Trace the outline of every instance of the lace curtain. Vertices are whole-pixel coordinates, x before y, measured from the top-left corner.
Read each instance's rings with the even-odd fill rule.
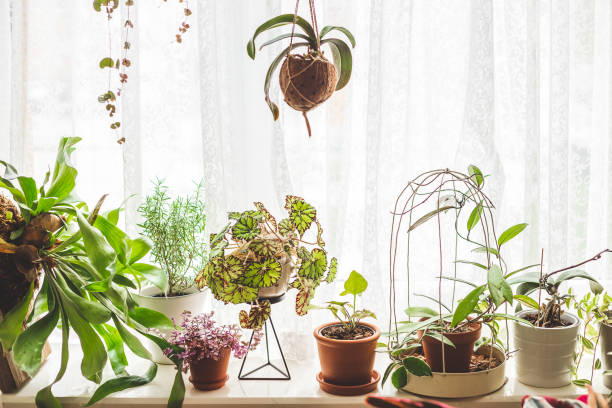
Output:
[[[103,193],[110,193],[109,204],[118,205],[130,195],[124,222],[133,234],[138,219],[135,208],[156,177],[164,178],[176,194],[192,190],[194,181],[204,180],[210,233],[223,226],[227,211],[247,209],[253,201],[263,201],[275,215],[281,213],[285,194],[301,195],[318,208],[330,254],[340,258],[339,283],[355,268],[371,282],[363,304],[379,314],[379,325],[386,327],[388,282],[388,236],[394,199],[406,182],[424,170],[447,167],[462,170],[473,162],[487,174],[488,191],[497,207],[497,225],[500,230],[522,221],[530,227],[508,247],[506,258],[515,267],[539,262],[540,249],[545,247],[545,264],[550,268],[564,266],[612,246],[612,193],[611,92],[612,7],[607,0],[475,0],[467,2],[382,0],[317,2],[320,24],[347,26],[357,38],[350,84],[309,115],[314,135],[309,140],[301,115],[279,103],[280,119],[275,123],[264,101],[263,81],[269,63],[284,45],[277,44],[263,49],[253,62],[246,54],[246,41],[260,23],[274,15],[293,12],[294,1],[191,0],[190,28],[179,45],[173,39],[184,12],[177,1],[136,1],[129,78],[118,111],[123,126],[114,134],[97,96],[106,91],[106,73],[96,66],[108,49],[105,15],[94,12],[90,2],[70,0],[43,7],[33,2],[4,0],[0,6],[0,158],[14,162],[21,171],[42,176],[54,156],[58,137],[76,135],[83,137],[75,158],[79,171],[79,194],[92,204]],[[291,300],[277,305],[274,312],[290,357],[303,348],[314,324],[332,318],[320,311],[301,319],[291,313]],[[414,292],[430,293],[436,285],[437,240],[426,233],[413,253],[411,282]],[[610,285],[611,258],[587,266],[589,271]],[[318,290],[317,303],[341,292],[338,285]],[[120,46],[120,17],[111,22],[115,48]],[[470,280],[485,280],[480,270],[464,269],[461,275]],[[271,94],[276,101],[283,100],[275,80]],[[237,317],[220,306],[217,312],[229,320]],[[400,302],[406,303],[406,289],[400,289]],[[127,138],[122,146],[114,142],[120,136]],[[300,11],[307,14],[306,1]]]

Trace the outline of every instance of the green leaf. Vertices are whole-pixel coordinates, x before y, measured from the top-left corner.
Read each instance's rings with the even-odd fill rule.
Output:
[[[260,288],[261,287],[269,287],[276,284],[281,275],[282,268],[279,262],[276,259],[270,258],[260,262],[254,262],[247,266],[246,270],[240,279],[240,283],[252,287]]]
[[[337,258],[333,257],[330,262],[329,268],[325,280],[328,283],[332,283],[334,280],[336,276],[337,272]]]
[[[554,285],[558,287],[564,281],[576,278],[581,278],[586,279],[596,284],[596,289],[599,293],[603,292],[603,289],[596,279],[586,272],[581,270],[568,270],[570,271],[565,271],[556,276],[554,280]],[[601,290],[598,289],[601,288]]]
[[[89,224],[80,211],[77,211],[77,219],[80,230],[82,234],[84,244],[87,255],[95,269],[104,276],[109,274],[106,269],[115,259],[115,253],[112,247],[109,246],[101,232]]]
[[[497,257],[499,257],[499,252],[494,248],[489,248],[482,246],[472,249],[471,253],[472,252],[479,253],[485,253],[487,252]]]
[[[83,351],[83,357],[81,365],[81,371],[84,377],[96,383],[100,383],[102,376],[102,372],[107,360],[107,356],[105,348],[101,340],[92,327],[89,322],[85,321],[79,314],[77,310],[67,298],[62,296],[62,305],[65,312],[70,323],[80,340],[81,347]]]
[[[41,197],[38,201],[38,202],[34,215],[47,212],[52,208],[55,203],[57,203],[58,199],[57,197]]]
[[[101,232],[115,252],[119,261],[124,264],[127,264],[128,249],[127,234],[120,229],[101,215],[98,215],[93,225]]]
[[[351,32],[347,29],[343,27],[337,26],[326,26],[321,29],[319,37],[321,39],[323,39],[325,35],[334,30],[340,31],[341,32],[346,35],[346,36],[349,40],[353,48],[357,45],[356,44],[354,37]]]
[[[168,285],[168,275],[164,271],[157,267],[153,265],[142,263],[134,263],[129,266],[127,270],[131,269],[141,274],[146,280],[150,282],[158,288],[163,292],[166,292]]]
[[[529,297],[524,295],[516,294],[518,295],[514,295],[514,298],[523,304],[533,309],[538,310],[539,308],[538,304],[536,301]]]
[[[428,331],[429,332],[425,332],[424,336],[433,338],[437,340],[437,341],[441,341],[449,346],[453,348],[457,348],[456,347],[452,341],[441,333],[440,332]]]
[[[525,223],[521,223],[513,226],[507,229],[502,233],[498,239],[498,246],[501,247],[501,245],[510,240],[522,232],[522,231],[529,225]]]
[[[470,176],[476,183],[479,187],[483,185],[484,179],[483,174],[479,168],[477,166],[473,165],[469,165],[468,168],[468,173]]]
[[[349,82],[352,71],[352,54],[349,46],[344,41],[334,38],[321,40],[321,44],[327,44],[331,46],[332,52],[334,59],[334,64],[338,72],[338,81],[335,90],[340,90]]]
[[[142,376],[133,375],[114,378],[107,381],[98,387],[90,399],[84,406],[90,406],[101,400],[112,393],[118,392],[123,390],[140,386],[150,383],[155,378],[157,371],[157,364],[152,363],[147,370]]]
[[[407,371],[416,376],[432,376],[432,372],[430,367],[428,366],[426,362],[416,357],[410,356],[403,359],[402,362],[403,366],[405,367]]]
[[[32,281],[28,291],[19,303],[16,304],[4,317],[4,318],[0,323],[0,340],[4,350],[9,350],[12,348],[13,344],[22,331],[22,328],[27,315],[29,306],[33,296],[34,288],[34,284]]]
[[[147,360],[151,360],[151,355],[149,351],[144,347],[138,338],[128,331],[119,320],[115,315],[112,316],[114,325],[124,342],[132,352],[138,356]]]
[[[38,370],[42,362],[42,350],[47,339],[56,326],[59,319],[60,313],[58,307],[53,307],[46,315],[31,325],[22,333],[17,338],[13,346],[13,356],[15,361],[18,366],[32,377]]]
[[[182,408],[185,392],[185,387],[181,369],[177,367],[177,371],[175,375],[175,378],[167,404],[167,408]]]
[[[247,53],[251,59],[255,59],[255,39],[262,33],[267,30],[294,23],[294,14],[284,14],[273,18],[265,22],[257,28],[252,37],[247,44]],[[316,35],[311,25],[306,20],[299,16],[295,16],[296,25],[299,26],[310,40],[311,46],[316,42]]]
[[[447,210],[455,208],[454,206],[443,206],[445,207],[441,207],[429,212],[423,216],[421,217],[416,221],[409,227],[408,232],[412,231],[413,230],[438,214],[438,213],[443,212]]]
[[[255,220],[255,218],[249,215],[243,215],[232,228],[232,237],[237,240],[249,241],[255,238],[260,234],[261,230],[259,227],[259,223]]]
[[[474,209],[472,211],[468,219],[467,224],[467,230],[470,231],[477,225],[480,219],[482,212],[482,203],[478,203]]]
[[[578,380],[573,380],[572,383],[577,386],[584,387],[587,385],[591,385],[591,381],[587,379],[576,379]]]
[[[129,365],[124,351],[123,342],[116,328],[107,324],[104,325],[94,325],[94,329],[100,334],[106,345],[108,355],[113,371],[117,375],[126,375],[127,373],[125,369]]]
[[[477,287],[477,285],[472,282],[462,279],[454,277],[446,276],[442,276],[442,279],[449,280],[462,283],[469,285],[473,287]]]
[[[440,314],[432,309],[425,307],[421,307],[415,306],[417,307],[409,307],[405,310],[405,314],[410,317],[436,317]]]
[[[528,326],[533,326],[530,322],[514,315],[502,313],[493,313],[491,314],[485,314],[481,317],[486,318],[492,318],[502,320],[513,320],[519,322]]]
[[[73,190],[76,182],[77,170],[71,164],[71,155],[74,150],[73,146],[82,139],[78,137],[61,138],[53,174],[49,188],[45,194],[46,197],[56,197],[58,201],[63,199],[69,195]]]
[[[397,363],[391,362],[387,367],[382,378],[381,387],[383,387],[392,371],[397,365]]]
[[[169,330],[174,328],[174,324],[172,322],[167,316],[160,312],[150,309],[142,307],[133,307],[129,312],[130,318],[139,323],[145,327],[151,329],[158,329],[162,330],[165,329]]]
[[[394,387],[399,390],[403,388],[407,384],[408,380],[407,372],[404,366],[399,366],[393,373],[391,377],[391,380]]]
[[[310,253],[306,250],[298,254],[302,260],[298,273],[298,276],[318,281],[322,278],[327,268],[327,256],[326,252],[318,248],[314,248]]]
[[[37,199],[38,195],[36,184],[33,178],[21,176],[17,178],[25,197],[26,205],[31,208],[34,201]]]
[[[265,100],[269,107],[273,115],[273,119],[277,120],[279,116],[279,110],[276,104],[271,101],[269,94],[270,87],[272,78],[276,69],[282,60],[286,57],[290,47],[287,47],[275,58],[269,67],[265,79],[264,84],[264,88]],[[292,50],[309,45],[309,43],[301,42],[293,44]]]
[[[99,61],[99,66],[101,69],[106,68],[113,68],[115,64],[113,59],[109,57],[106,57]]]
[[[340,294],[343,296],[347,294],[351,294],[355,296],[360,294],[364,292],[368,287],[368,283],[366,279],[360,274],[354,270],[350,274],[348,279],[344,282],[344,291]]]
[[[312,224],[316,219],[316,209],[305,201],[301,199],[297,199],[291,203],[290,208],[289,219],[291,220],[292,224],[299,233],[300,237],[304,235],[305,231],[309,229]]]
[[[451,323],[451,327],[455,327],[459,323],[465,319],[468,315],[474,311],[474,309],[478,303],[480,297],[485,290],[485,285],[483,285],[478,287],[473,290],[463,299],[459,303],[456,309]]]
[[[62,341],[60,363],[60,368],[53,382],[39,391],[35,397],[35,402],[37,407],[52,408],[63,408],[59,402],[54,396],[51,390],[52,386],[60,380],[65,373],[67,367],[69,355],[69,322],[64,311],[61,312],[62,328]]]
[[[107,322],[111,317],[111,312],[105,307],[98,302],[89,300],[74,292],[67,285],[61,273],[56,273],[56,282],[61,290],[63,295],[67,296],[70,301],[72,301],[78,313],[87,321],[94,324],[99,324]]]
[[[287,33],[278,36],[268,41],[267,41],[260,46],[259,49],[260,50],[267,46],[277,42],[284,39],[289,38],[291,37],[291,33]],[[315,43],[310,43],[311,39],[307,36],[303,34],[299,33],[294,33],[293,36],[295,38],[300,38],[310,42],[308,43],[312,45]]]
[[[519,285],[516,290],[517,295],[527,295],[531,293],[535,290],[539,288],[539,284],[535,283],[527,282],[526,282],[519,284]]]
[[[502,303],[504,299],[502,291],[503,275],[498,265],[494,265],[488,270],[487,279],[487,283],[491,297],[496,306],[498,306]]]
[[[503,279],[501,288],[503,296],[506,301],[512,305],[513,301],[513,294],[512,289],[508,283],[504,280]]]

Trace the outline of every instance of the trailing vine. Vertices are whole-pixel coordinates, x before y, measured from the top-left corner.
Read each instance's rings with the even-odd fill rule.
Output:
[[[98,102],[104,106],[110,120],[110,129],[112,129],[117,137],[117,143],[122,144],[126,140],[124,136],[119,135],[119,130],[121,125],[121,121],[117,120],[118,109],[117,102],[123,91],[125,85],[128,81],[128,69],[132,66],[132,62],[129,57],[129,53],[131,46],[129,39],[130,30],[134,30],[134,23],[130,15],[130,11],[134,4],[134,0],[126,0],[122,3],[118,0],[93,0],[93,7],[96,12],[104,13],[107,21],[107,32],[108,46],[107,55],[99,61],[99,69],[108,69],[108,77],[106,89],[103,93],[98,96]],[[122,33],[120,41],[120,51],[118,51],[119,57],[115,57],[113,53],[113,40],[111,23],[113,16],[121,6],[125,7],[125,18],[122,22]],[[185,18],[179,27],[179,32],[176,36],[176,41],[182,44],[182,35],[186,33],[190,26],[186,21],[186,17],[190,16],[192,12],[188,5],[187,1],[179,0],[179,3],[184,3],[184,12]],[[117,73],[118,82],[113,82],[113,74]]]

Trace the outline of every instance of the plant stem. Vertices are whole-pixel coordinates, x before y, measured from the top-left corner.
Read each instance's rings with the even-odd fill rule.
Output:
[[[542,248],[541,252],[540,273],[539,287],[538,314],[537,318],[536,323],[540,320],[541,304],[542,286],[543,280],[542,282],[543,268],[543,257],[544,249]]]

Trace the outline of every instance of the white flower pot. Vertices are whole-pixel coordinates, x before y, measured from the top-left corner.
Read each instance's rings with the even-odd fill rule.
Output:
[[[295,268],[295,266],[292,261],[290,257],[284,257],[279,260],[282,267],[281,276],[278,280],[275,285],[268,287],[264,287],[259,289],[258,294],[258,298],[262,299],[269,298],[274,298],[283,295],[287,291],[290,278]]]
[[[566,312],[561,315],[562,320],[571,324],[563,327],[548,328],[532,327],[519,322],[513,321],[514,335],[514,346],[517,350],[516,357],[517,378],[521,383],[532,386],[548,388],[565,386],[571,383],[571,368],[580,322],[576,316]],[[518,312],[517,316],[523,318],[534,311],[527,310]]]
[[[499,359],[502,363],[498,366],[489,370],[461,373],[445,373],[435,372],[431,376],[410,376],[407,385],[402,389],[408,392],[424,396],[438,398],[464,398],[477,396],[491,393],[501,388],[506,382],[505,372],[506,360],[505,353],[497,347],[493,347],[492,351],[495,357]],[[474,354],[487,354],[491,352],[491,346],[481,346]]]
[[[181,323],[181,314],[185,311],[189,311],[195,314],[205,312],[209,307],[208,303],[209,297],[207,292],[201,292],[196,289],[187,290],[188,294],[181,296],[170,297],[158,296],[161,292],[157,287],[148,287],[142,289],[139,294],[133,294],[134,298],[139,305],[162,313],[179,324]],[[156,344],[143,336],[141,336],[143,343],[151,353],[154,361],[163,364],[172,364],[172,362],[167,358]],[[161,331],[167,334],[171,331]]]
[[[600,330],[601,330],[599,343],[600,341],[601,358],[603,365],[604,370],[612,370],[612,355],[608,355],[608,353],[612,353],[612,325],[606,324],[602,322]],[[606,387],[612,390],[612,375],[603,375],[603,382]]]

